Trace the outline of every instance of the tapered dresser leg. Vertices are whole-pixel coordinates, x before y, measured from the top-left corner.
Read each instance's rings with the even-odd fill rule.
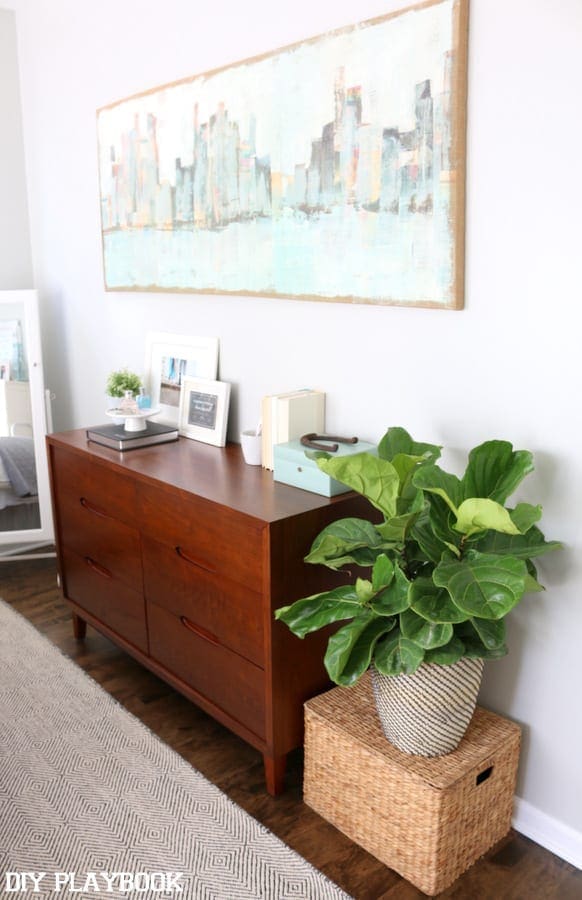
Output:
[[[273,797],[283,792],[284,788],[285,772],[287,759],[286,755],[276,757],[272,757],[266,754],[262,755],[264,760],[265,778],[267,790]]]
[[[73,632],[75,639],[80,640],[84,639],[86,635],[87,624],[85,620],[81,618],[78,614],[72,613]]]

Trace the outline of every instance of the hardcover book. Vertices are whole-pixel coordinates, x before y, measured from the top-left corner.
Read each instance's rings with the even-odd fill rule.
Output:
[[[137,432],[126,431],[123,424],[108,424],[87,428],[86,433],[87,439],[119,451],[124,451],[177,440],[179,433],[176,427],[148,421],[145,429]]]
[[[292,440],[310,432],[320,433],[324,430],[325,408],[325,393],[319,390],[304,389],[281,394],[265,396],[262,405],[262,467],[272,470],[274,466],[273,448],[278,444]]]

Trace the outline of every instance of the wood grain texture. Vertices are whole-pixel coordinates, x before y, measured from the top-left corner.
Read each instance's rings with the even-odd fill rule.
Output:
[[[155,604],[172,612],[178,617],[185,616],[215,637],[227,647],[259,666],[264,666],[264,636],[261,594],[225,577],[207,571],[177,552],[176,548],[171,548],[149,538],[142,538],[144,553],[143,557],[145,597],[147,604]]]
[[[283,790],[284,756],[303,742],[303,701],[331,685],[322,661],[329,632],[313,635],[301,642],[273,617],[275,609],[298,598],[341,584],[344,576],[303,562],[312,542],[323,527],[339,517],[371,514],[368,502],[351,492],[332,499],[273,482],[272,474],[244,464],[239,445],[218,448],[187,440],[121,453],[87,440],[84,430],[48,436],[48,440],[58,558],[64,595],[72,604],[77,634],[85,612],[90,623],[183,693],[264,752],[266,781],[273,794]],[[111,590],[116,594],[113,605],[106,599]]]

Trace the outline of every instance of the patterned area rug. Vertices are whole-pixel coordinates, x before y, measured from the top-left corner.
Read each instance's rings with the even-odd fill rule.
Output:
[[[129,713],[13,609],[0,600],[0,897],[54,898],[104,896],[108,898],[200,898],[207,900],[286,900],[347,899],[346,894],[229,799]]]

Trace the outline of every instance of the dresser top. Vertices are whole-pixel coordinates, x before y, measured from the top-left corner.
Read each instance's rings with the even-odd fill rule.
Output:
[[[259,466],[249,466],[243,460],[240,445],[231,443],[222,448],[181,437],[177,441],[120,452],[88,440],[85,428],[47,435],[47,443],[93,459],[117,472],[122,472],[144,481],[152,480],[192,494],[269,523],[332,505],[338,505],[338,516],[373,513],[366,501],[351,492],[330,498],[275,482],[272,473]],[[341,509],[348,499],[361,501],[362,507],[359,513]]]

